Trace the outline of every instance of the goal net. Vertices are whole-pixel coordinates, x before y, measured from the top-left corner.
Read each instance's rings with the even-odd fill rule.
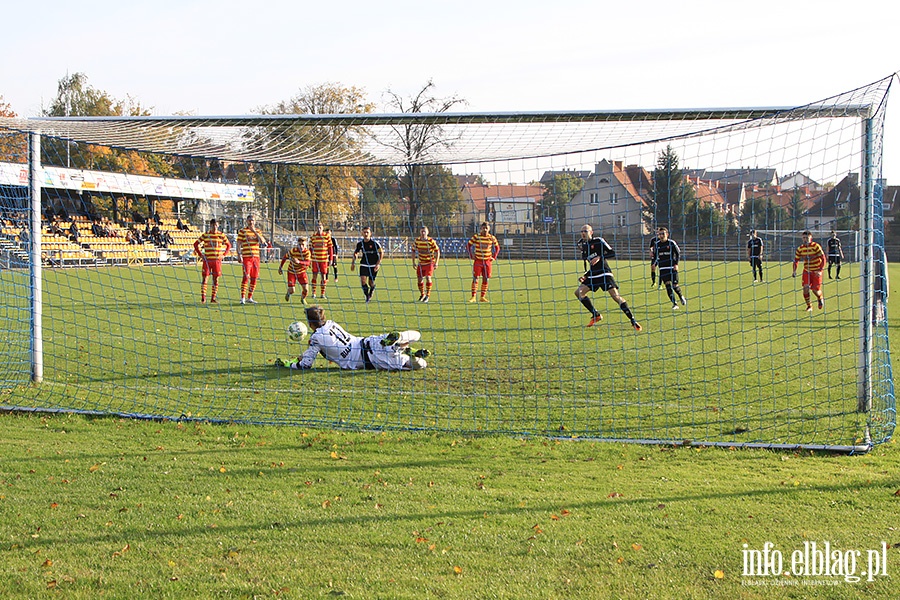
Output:
[[[862,451],[891,438],[896,418],[888,338],[882,135],[890,78],[801,107],[653,111],[319,115],[259,115],[231,117],[34,118],[0,120],[0,203],[4,326],[0,403],[7,408],[313,426],[539,435],[642,442],[825,448]],[[309,346],[288,340],[287,325],[304,319],[303,295],[352,335],[419,330],[428,368],[414,371],[343,370],[320,355],[308,371],[276,367],[276,358],[290,364]],[[307,286],[288,287],[291,249],[320,226],[334,239],[334,260],[326,256],[327,285],[310,265]],[[230,243],[217,283],[201,284],[204,265],[194,248],[212,218]],[[262,243],[258,278],[248,275],[235,249],[251,215]],[[615,253],[591,267],[578,245],[585,224]],[[441,253],[432,277],[421,277],[416,265],[430,262],[422,226]],[[816,245],[798,254],[806,229],[821,249],[823,281],[816,282]],[[487,279],[472,252],[496,253]],[[360,243],[367,226],[384,256]],[[652,241],[661,226],[669,231],[665,253]],[[753,269],[754,239],[762,240],[759,264]]]

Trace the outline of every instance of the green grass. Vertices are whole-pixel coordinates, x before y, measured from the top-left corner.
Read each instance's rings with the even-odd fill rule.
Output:
[[[297,428],[140,421],[67,415],[7,415],[0,417],[0,573],[0,596],[7,598],[67,597],[156,598],[346,597],[351,598],[891,598],[899,593],[900,543],[896,519],[900,505],[897,449],[893,442],[863,456],[673,447],[416,433],[358,433]],[[888,576],[853,584],[826,577],[742,577],[742,545],[759,550],[769,541],[788,557],[806,541],[862,552],[888,544]]]
[[[884,598],[898,597],[900,457],[893,441],[861,456],[624,444],[435,432],[372,432],[315,428],[136,420],[65,415],[5,414],[0,417],[0,597],[311,598]],[[4,397],[55,405],[78,400],[83,406],[148,407],[160,410],[247,411],[277,417],[328,406],[337,419],[364,414],[353,406],[369,403],[366,424],[383,422],[377,411],[390,409],[420,425],[428,383],[446,381],[462,411],[467,383],[460,367],[438,353],[425,373],[381,374],[322,371],[282,375],[265,364],[273,349],[284,354],[283,328],[298,308],[279,305],[275,286],[262,288],[266,304],[248,309],[228,304],[212,309],[194,304],[195,280],[177,274],[155,301],[146,296],[163,269],[55,272],[45,288],[54,310],[47,311],[48,386],[18,388]],[[560,289],[540,292],[508,290],[503,270],[493,298],[522,294],[527,301],[468,306],[465,285],[437,292],[437,304],[392,303],[390,312],[377,303],[368,309],[338,301],[354,294],[343,275],[328,310],[363,333],[405,322],[421,326],[430,341],[447,340],[470,352],[451,355],[458,363],[498,336],[545,337],[553,347],[596,348],[609,382],[615,377],[608,349],[635,343],[636,355],[680,336],[736,351],[740,341],[719,340],[721,327],[739,327],[717,316],[712,325],[693,312],[671,316],[641,280],[619,277],[623,292],[646,327],[641,337],[628,332],[623,318],[599,301],[607,317],[596,340],[579,327],[584,318],[570,297],[571,276],[549,273]],[[861,553],[888,545],[888,576],[852,584],[834,577],[743,577],[742,548],[761,549],[768,540],[787,557],[807,540]],[[469,418],[501,413],[512,395],[502,388],[526,378],[509,367],[490,373],[468,370],[472,388],[480,386]],[[588,401],[545,402],[535,423],[573,423]],[[781,325],[815,335],[817,326],[845,335],[830,305],[826,314]],[[128,290],[126,299],[63,284],[89,273],[108,288]],[[699,411],[697,420],[731,410],[719,397],[696,396],[691,403],[720,409]],[[783,290],[785,306],[798,299],[791,279],[766,292],[770,302]],[[713,293],[687,279],[688,301],[713,302]],[[505,313],[514,305],[528,327],[499,326]],[[449,323],[481,323],[487,311],[496,330],[454,329]],[[76,335],[91,314],[99,322],[100,336]],[[692,377],[706,356],[678,357]],[[753,405],[763,421],[784,398]],[[537,371],[564,392],[573,382]],[[131,361],[129,330],[145,350]],[[760,336],[756,326],[741,325],[737,337]],[[180,383],[175,391],[155,386],[160,379]],[[414,391],[395,400],[385,389]],[[759,390],[772,390],[765,371]]]
[[[239,267],[226,264],[218,306],[199,305],[199,274],[194,266],[46,270],[44,288],[44,384],[0,391],[0,403],[8,405],[274,423],[445,431],[558,434],[607,439],[700,440],[726,444],[743,443],[856,445],[865,440],[866,415],[856,412],[858,324],[856,265],[846,265],[842,281],[826,281],[827,311],[807,314],[789,264],[767,264],[768,283],[751,285],[747,264],[690,262],[683,267],[682,283],[689,302],[687,310],[673,312],[664,292],[649,285],[646,264],[619,261],[613,266],[622,291],[645,330],[637,335],[606,293],[593,296],[606,319],[593,329],[584,328],[589,315],[572,295],[581,262],[499,261],[490,289],[491,304],[469,304],[470,262],[443,260],[431,304],[418,304],[414,276],[407,260],[386,261],[373,304],[363,305],[356,275],[346,271],[328,287],[327,314],[360,335],[408,327],[423,331],[423,343],[433,351],[428,371],[412,373],[341,372],[321,359],[317,369],[302,374],[272,369],[274,357],[296,355],[303,348],[286,340],[285,326],[302,315],[299,303],[283,302],[284,285],[272,264],[265,265],[255,307],[238,305]],[[891,428],[879,405],[871,414],[874,439],[883,439]],[[27,381],[27,361],[19,364],[21,378]]]

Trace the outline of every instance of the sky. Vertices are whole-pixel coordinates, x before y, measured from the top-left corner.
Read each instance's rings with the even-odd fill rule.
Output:
[[[246,114],[289,98],[308,86],[331,82],[363,88],[381,110],[386,89],[408,96],[433,79],[437,95],[463,97],[470,111],[533,111],[784,106],[805,104],[870,83],[900,70],[894,21],[888,17],[884,0],[831,1],[759,0],[752,2],[646,0],[640,3],[563,0],[553,2],[472,0],[429,2],[399,0],[323,2],[298,1],[160,0],[151,3],[37,0],[4,7],[4,31],[0,39],[0,95],[21,116],[38,116],[56,94],[58,80],[68,73],[85,72],[91,85],[119,99],[131,96],[158,116],[183,112],[210,116]],[[900,184],[900,100],[888,103],[883,174],[890,184]]]

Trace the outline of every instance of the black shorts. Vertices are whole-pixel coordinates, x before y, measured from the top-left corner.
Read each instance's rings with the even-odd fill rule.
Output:
[[[762,260],[761,257],[755,256],[749,258],[751,266],[760,266],[760,268],[762,264]]]
[[[589,272],[582,283],[585,286],[593,292],[598,290],[607,291],[611,289],[617,289],[617,285],[611,272]]]
[[[679,272],[671,268],[664,268],[659,270],[659,280],[664,283],[669,283],[676,286],[679,282],[678,273]]]
[[[366,266],[360,265],[359,269],[359,273],[360,277],[367,277],[374,281],[377,276],[377,270],[372,266]]]
[[[828,256],[828,265],[840,265],[842,261],[841,257],[838,255],[830,256],[832,255]]]

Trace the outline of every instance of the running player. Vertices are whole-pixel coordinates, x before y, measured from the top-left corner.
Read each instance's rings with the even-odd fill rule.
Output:
[[[260,247],[266,244],[266,240],[262,233],[255,227],[255,218],[251,215],[246,218],[246,227],[240,229],[237,235],[237,250],[242,260],[243,274],[241,285],[241,295],[240,304],[256,304],[253,295],[259,275],[260,265]]]
[[[668,238],[669,234],[667,227],[658,227],[657,232],[657,263],[660,281],[666,286],[667,294],[673,305],[673,310],[679,309],[676,299],[676,295],[684,307],[686,300],[679,285],[679,271],[680,249],[675,241]]]
[[[485,222],[481,224],[479,233],[474,234],[467,243],[467,249],[469,256],[473,261],[473,278],[471,286],[471,297],[469,302],[475,302],[478,278],[482,277],[480,302],[489,302],[487,295],[488,284],[492,273],[492,262],[499,255],[500,247],[498,240],[490,232],[490,224]]]
[[[348,333],[343,327],[331,320],[326,320],[324,310],[318,306],[310,306],[305,311],[307,321],[313,332],[309,340],[309,348],[295,361],[276,359],[275,366],[297,369],[310,369],[319,354],[343,369],[355,370],[368,369],[391,371],[418,370],[426,368],[427,364],[424,359],[431,353],[425,349],[413,349],[408,345],[421,339],[420,332],[412,330],[393,332],[361,338]]]
[[[810,290],[814,293],[818,301],[818,309],[824,309],[824,299],[822,289],[822,276],[825,264],[825,255],[820,245],[812,240],[811,231],[807,230],[802,233],[803,243],[797,248],[794,259],[792,276],[796,278],[798,263],[803,262],[802,283],[803,296],[806,303],[806,311],[811,313]]]
[[[416,269],[417,282],[420,295],[418,301],[428,304],[433,286],[433,274],[438,265],[440,257],[440,250],[435,240],[429,236],[429,230],[427,226],[422,226],[419,237],[415,238],[412,251],[413,265]]]
[[[836,279],[840,279],[840,274],[843,257],[842,246],[841,241],[835,231],[831,231],[831,236],[827,241],[827,266],[829,279],[832,279],[832,265],[836,265]]]
[[[764,245],[763,240],[758,237],[756,230],[751,230],[749,234],[750,238],[747,243],[747,255],[753,275],[753,282],[757,282],[757,270],[759,281],[763,282],[762,259]]]
[[[221,275],[222,260],[229,252],[231,245],[226,235],[218,230],[218,225],[216,219],[210,219],[208,231],[203,233],[194,243],[194,253],[202,259],[201,304],[206,302],[208,276],[212,275],[213,285],[209,303],[217,303],[218,280]]]
[[[588,269],[583,276],[578,279],[580,283],[575,292],[575,296],[593,316],[586,327],[591,327],[602,320],[602,315],[596,310],[588,293],[599,289],[608,292],[611,298],[617,303],[636,331],[641,331],[642,327],[635,319],[624,298],[619,295],[618,288],[606,259],[615,258],[615,253],[611,246],[600,236],[594,236],[592,227],[586,224],[581,229],[581,241],[582,259],[590,265]]]
[[[322,299],[327,299],[325,295],[325,291],[328,281],[328,270],[333,258],[334,247],[330,233],[324,231],[322,223],[317,224],[316,232],[311,235],[309,242],[312,255],[312,276],[311,280],[312,286],[312,297],[316,298],[316,289],[317,275],[321,274],[321,281],[320,290]]]
[[[285,300],[290,302],[290,296],[294,294],[296,284],[299,283],[301,287],[301,301],[305,306],[309,290],[307,270],[311,262],[311,253],[307,246],[307,238],[300,236],[297,241],[297,245],[289,250],[282,259],[278,271],[279,275],[283,275],[283,269],[285,262],[289,262],[287,281],[287,292],[285,295]]]
[[[331,236],[332,247],[333,251],[332,255],[331,264],[333,270],[334,280],[336,283],[338,280],[338,260],[339,248],[335,237],[334,237],[330,228],[325,228],[324,232]]]
[[[375,281],[383,256],[383,249],[377,240],[372,239],[372,232],[370,227],[364,227],[362,230],[363,239],[358,242],[351,260],[350,271],[354,271],[357,257],[360,256],[360,268],[359,273],[361,286],[364,293],[366,303],[371,302],[375,287]]]

